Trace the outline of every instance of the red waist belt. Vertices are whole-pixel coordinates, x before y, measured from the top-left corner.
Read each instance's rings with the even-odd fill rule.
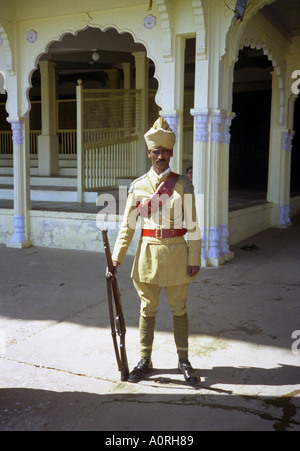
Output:
[[[162,238],[177,237],[185,235],[187,231],[187,229],[183,228],[181,229],[142,229],[142,236],[147,237]]]

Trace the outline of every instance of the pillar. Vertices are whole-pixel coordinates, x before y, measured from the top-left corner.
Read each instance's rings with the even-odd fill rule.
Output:
[[[206,11],[207,15],[207,20],[205,24],[205,37],[201,28],[197,31],[196,44],[206,42],[207,48],[202,47],[202,51],[196,52],[195,65],[195,88],[194,107],[191,111],[194,121],[193,172],[193,182],[196,196],[203,196],[202,204],[198,208],[198,218],[202,233],[201,266],[218,266],[233,257],[228,244],[229,235],[228,230],[229,176],[229,156],[230,128],[234,113],[228,110],[230,108],[228,100],[228,83],[224,83],[225,69],[221,59],[224,51],[224,32],[223,28],[224,18],[218,0],[211,0],[207,5]],[[222,91],[223,84],[226,92]]]
[[[29,234],[29,220],[30,200],[30,177],[29,173],[30,169],[29,164],[30,159],[29,150],[29,122],[28,118],[25,120],[9,120],[12,129],[13,151],[14,192],[14,207],[13,230],[13,235],[11,241],[7,244],[8,247],[23,248],[31,246]]]
[[[133,55],[135,59],[136,76],[135,81],[135,89],[140,91],[140,112],[139,117],[136,116],[136,122],[139,119],[139,125],[138,134],[139,138],[138,149],[138,157],[137,166],[138,174],[142,174],[146,172],[148,167],[148,161],[145,142],[144,135],[148,129],[148,98],[149,76],[149,62],[147,58],[145,52],[134,52]]]
[[[39,63],[41,78],[41,96],[42,118],[42,133],[38,138],[38,170],[40,176],[53,176],[58,174],[59,145],[57,131],[57,109],[56,102],[57,98],[56,91],[56,84],[55,63],[48,61],[42,61]]]
[[[210,115],[207,109],[196,108],[191,110],[191,113],[194,118],[194,132],[193,155],[193,184],[195,189],[196,203],[198,219],[201,230],[201,237],[202,241],[201,252],[201,266],[207,266],[208,250],[208,243],[209,223],[207,213],[209,210],[209,197],[207,194],[209,191],[208,185],[207,169],[209,165],[208,156],[208,145],[210,137],[209,129],[210,119]]]
[[[85,177],[84,172],[84,165],[83,144],[84,138],[83,134],[84,126],[84,95],[82,81],[81,79],[78,79],[76,89],[76,105],[77,103],[76,114],[77,131],[76,135],[77,153],[77,202],[83,202],[84,198]]]
[[[279,123],[280,101],[280,95],[278,87],[278,77],[275,71],[273,72],[272,87],[271,122],[270,133],[269,166],[268,187],[267,200],[273,203],[271,222],[271,226],[287,227],[291,224],[289,216],[290,208],[290,172],[291,158],[292,142],[294,131],[287,128],[283,128]]]
[[[183,159],[183,121],[184,99],[184,80],[185,58],[185,37],[180,36],[176,36],[175,43],[175,56],[174,60],[164,62],[164,77],[165,79],[162,109],[159,114],[166,119],[176,136],[176,142],[173,151],[173,157],[171,160],[171,167],[173,171],[181,174],[183,169],[182,161]]]
[[[131,63],[122,63],[124,78],[124,113],[123,111],[124,119],[124,124],[123,122],[124,130],[124,136],[130,136],[133,124],[132,123],[132,113],[133,101],[131,87],[132,72]]]
[[[194,109],[190,111],[194,118],[194,140],[193,163],[193,181],[196,195],[198,218],[202,233],[202,239],[201,260],[202,266],[217,266],[232,258],[233,254],[230,250],[228,244],[228,223],[229,171],[229,157],[230,127],[234,114],[223,110],[207,109]]]
[[[281,172],[282,176],[281,185],[282,183],[281,189],[282,193],[280,197],[280,203],[278,209],[278,226],[285,227],[291,225],[290,214],[290,184],[291,162],[292,141],[295,132],[291,130],[283,130],[281,137]]]
[[[230,132],[230,128],[235,115],[235,113],[228,111],[223,111],[221,114],[221,124],[220,147],[220,182],[219,186],[220,194],[220,213],[219,236],[220,255],[227,261],[234,257],[234,253],[229,248],[228,240],[229,238],[228,224],[229,208],[229,161],[230,141],[231,137]]]
[[[109,89],[119,89],[120,87],[120,71],[117,69],[109,69],[105,70],[105,72],[108,76],[109,84]]]

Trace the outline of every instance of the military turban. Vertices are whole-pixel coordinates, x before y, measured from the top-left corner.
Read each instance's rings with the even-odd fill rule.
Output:
[[[150,129],[144,136],[147,146],[149,150],[159,146],[164,147],[168,149],[173,149],[175,142],[176,138],[174,133],[171,129],[167,121],[163,117],[159,117],[154,123]]]

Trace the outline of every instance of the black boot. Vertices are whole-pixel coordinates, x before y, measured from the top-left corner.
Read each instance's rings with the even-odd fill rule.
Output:
[[[178,368],[180,371],[184,376],[186,382],[192,385],[194,385],[198,383],[200,379],[198,374],[196,370],[194,370],[190,363],[188,359],[180,359],[178,364]]]
[[[149,359],[141,359],[137,365],[130,373],[128,377],[128,382],[137,383],[141,381],[148,372],[150,372],[153,366],[151,360]]]

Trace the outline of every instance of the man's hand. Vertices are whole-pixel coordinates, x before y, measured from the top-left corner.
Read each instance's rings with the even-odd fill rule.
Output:
[[[192,277],[194,276],[199,272],[200,268],[199,266],[188,266],[187,273],[188,276]]]
[[[109,270],[107,266],[106,269],[106,274],[111,276],[113,279],[114,275],[118,274],[117,273],[117,267],[119,266],[119,262],[115,261],[111,262],[113,263],[113,271],[112,275],[110,272],[109,274]]]

